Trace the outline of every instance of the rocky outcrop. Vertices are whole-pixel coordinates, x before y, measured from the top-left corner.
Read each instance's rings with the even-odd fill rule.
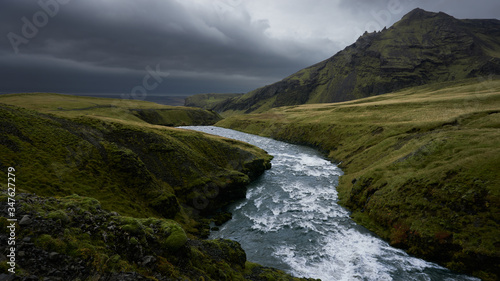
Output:
[[[267,272],[266,276],[283,280],[302,280],[287,275],[282,272],[247,263],[245,253],[238,242],[227,240],[206,240],[188,239],[184,231],[176,221],[158,218],[136,218],[124,216],[102,209],[99,201],[91,198],[74,195],[57,199],[39,197],[32,194],[18,194],[16,198],[18,206],[17,217],[22,218],[16,226],[16,258],[15,275],[5,270],[8,268],[6,253],[11,253],[7,241],[9,237],[6,218],[0,217],[0,280],[52,280],[56,281],[79,280],[160,280],[265,280],[257,273]],[[0,211],[6,214],[8,209],[7,198],[3,193],[0,197]]]

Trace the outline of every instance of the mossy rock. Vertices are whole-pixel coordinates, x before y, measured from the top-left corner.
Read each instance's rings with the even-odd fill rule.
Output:
[[[55,210],[57,211],[53,211],[47,214],[47,218],[55,220],[59,220],[63,223],[65,224],[70,222],[70,218],[66,212],[62,210]]]
[[[151,217],[147,218],[126,217],[97,208],[94,213],[74,211],[79,208],[77,202],[88,203],[94,200],[74,196],[59,198],[41,198],[31,194],[18,194],[20,205],[25,206],[27,201],[36,206],[29,208],[23,207],[19,210],[33,217],[35,213],[54,214],[49,216],[43,215],[22,229],[33,239],[34,244],[23,239],[19,241],[19,246],[30,250],[25,252],[25,259],[38,261],[33,263],[25,263],[26,276],[32,275],[42,278],[49,277],[42,267],[58,270],[69,280],[83,280],[88,277],[88,272],[94,272],[97,277],[113,280],[122,280],[121,275],[130,277],[130,273],[138,280],[146,280],[152,276],[162,276],[169,280],[292,280],[303,280],[288,275],[282,272],[255,265],[250,271],[245,268],[246,256],[239,243],[226,239],[209,240],[189,239],[180,225],[172,220]],[[59,211],[72,213],[72,219],[65,227],[59,224],[61,215]],[[72,202],[71,209],[65,209],[68,200]],[[72,270],[70,265],[78,266],[79,271]],[[52,251],[59,254],[52,256]],[[5,265],[0,265],[1,270]]]
[[[162,241],[161,240],[161,244],[169,250],[172,251],[176,251],[186,244],[187,240],[187,236],[184,230],[176,223],[172,222],[168,227],[168,231],[169,235],[167,236],[169,237]]]
[[[35,242],[36,245],[48,251],[64,252],[66,248],[66,243],[63,241],[57,238],[53,238],[51,235],[47,234],[43,234],[37,238]]]

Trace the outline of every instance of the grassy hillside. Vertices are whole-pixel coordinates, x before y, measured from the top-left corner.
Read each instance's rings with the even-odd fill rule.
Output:
[[[160,199],[159,194],[176,192],[180,202],[192,205],[198,189],[209,183],[219,186],[234,185],[235,189],[249,180],[250,170],[256,168],[255,173],[259,170],[255,163],[262,163],[261,172],[270,158],[263,151],[245,144],[188,131],[151,124],[144,121],[135,114],[140,110],[155,113],[162,110],[187,111],[180,119],[173,118],[172,124],[183,118],[181,124],[199,124],[188,117],[191,112],[205,112],[201,109],[175,108],[142,102],[122,101],[128,103],[126,107],[111,99],[101,99],[48,94],[21,94],[0,96],[0,103],[11,104],[1,106],[2,124],[2,168],[8,164],[22,166],[20,176],[25,185],[24,190],[42,195],[70,195],[74,192],[99,199],[112,210],[145,216],[152,214],[150,208],[143,208],[153,198]],[[225,199],[219,196],[213,200],[214,207]],[[242,196],[240,191],[228,191],[228,195]],[[38,111],[22,110],[13,105],[18,105]],[[135,202],[125,204],[121,199]],[[207,117],[214,113],[206,112]],[[169,119],[165,113],[162,118]],[[116,197],[117,190],[122,192]]]
[[[315,104],[275,108],[263,113],[233,116],[220,121],[216,125],[296,143],[311,145],[323,150],[333,161],[338,162],[345,173],[341,178],[338,189],[341,204],[352,210],[352,216],[356,221],[372,230],[395,246],[404,248],[411,254],[441,263],[451,269],[472,274],[487,280],[498,280],[500,259],[500,176],[498,169],[500,162],[500,80],[489,79],[477,79],[435,84],[408,89],[394,93],[352,101],[332,104]]]
[[[73,118],[83,116],[112,121],[121,122],[125,121],[140,124],[144,122],[152,124],[170,126],[205,125],[210,125],[222,119],[219,115],[213,112],[202,110],[195,108],[163,105],[150,102],[134,100],[102,98],[85,97],[48,93],[25,93],[23,94],[16,94],[0,95],[0,103],[15,105],[45,113],[67,118]]]
[[[262,112],[275,107],[304,104],[338,102],[345,101],[392,92],[407,87],[439,82],[450,81],[492,74],[500,74],[500,20],[460,20],[446,14],[429,12],[416,8],[392,26],[379,32],[366,33],[353,44],[326,60],[299,71],[282,80],[255,90],[216,107],[218,112],[225,116],[239,113]]]
[[[270,167],[270,156],[263,150],[241,142],[191,131],[156,125],[163,123],[183,125],[202,124],[209,118],[219,118],[213,113],[198,109],[164,106],[145,102],[90,98],[51,94],[19,94],[0,96],[0,169],[5,180],[1,184],[0,209],[7,210],[7,169],[14,166],[16,178],[16,214],[19,221],[17,236],[18,245],[23,249],[23,256],[18,261],[19,275],[45,277],[62,277],[66,280],[98,280],[102,278],[112,280],[163,280],[167,277],[212,280],[241,280],[262,274],[292,280],[283,273],[245,262],[245,254],[237,243],[230,241],[209,241],[199,240],[207,235],[209,221],[225,215],[218,210],[233,200],[245,197],[246,184]],[[2,247],[7,245],[8,230],[5,216],[0,221],[0,239]],[[1,261],[0,272],[8,273],[6,261]],[[69,270],[75,266],[81,270]]]
[[[185,100],[185,106],[194,107],[198,107],[204,109],[212,110],[216,110],[219,105],[223,103],[227,102],[235,98],[242,96],[244,94],[232,93],[210,93],[208,94],[199,94],[187,97]]]

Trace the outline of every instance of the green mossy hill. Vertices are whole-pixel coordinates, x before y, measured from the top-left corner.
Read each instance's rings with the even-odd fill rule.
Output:
[[[97,198],[104,208],[125,215],[140,217],[159,216],[178,220],[190,234],[205,236],[209,226],[196,224],[191,220],[220,208],[233,200],[245,197],[246,184],[270,167],[270,156],[262,150],[244,143],[191,131],[149,124],[141,120],[127,120],[134,115],[106,117],[103,112],[96,116],[72,112],[70,117],[56,110],[54,114],[38,112],[0,103],[0,169],[5,172],[8,166],[15,167],[21,191],[34,193],[45,196],[65,196],[76,194]],[[15,97],[20,104],[24,98],[28,104],[31,95],[15,95],[4,99],[11,102]],[[40,104],[41,111],[51,111]],[[51,108],[57,101],[50,101]],[[76,104],[79,98],[72,97]],[[0,96],[0,102],[5,100]]]
[[[326,152],[333,161],[339,162],[345,174],[341,178],[338,188],[341,203],[350,209],[355,220],[389,241],[392,245],[406,249],[411,254],[437,262],[451,269],[475,275],[485,280],[498,280],[500,260],[500,175],[497,170],[500,165],[500,80],[489,78],[482,80],[475,79],[451,83],[441,83],[413,88],[394,93],[342,103],[305,105],[276,108],[260,114],[237,115],[222,120],[216,125],[296,143],[312,145]]]
[[[170,126],[211,125],[222,119],[217,113],[200,109],[187,107],[162,105],[150,102],[135,100],[101,98],[87,97],[47,93],[26,93],[22,94],[16,94],[0,95],[0,103],[4,103],[18,106],[61,117],[72,118],[83,116],[106,120],[112,120],[120,122],[126,121],[140,123],[146,122],[150,124]]]
[[[52,280],[102,280],[121,281],[148,280],[155,281],[178,280],[297,280],[306,280],[292,277],[284,273],[247,262],[245,253],[237,242],[226,240],[203,240],[189,239],[179,224],[175,221],[161,218],[138,218],[123,216],[104,210],[96,199],[74,195],[57,198],[38,197],[32,194],[18,194],[16,215],[20,218],[16,227],[16,245],[17,249],[16,268],[16,277],[21,278]],[[5,252],[10,231],[6,226],[10,224],[5,217],[0,217],[0,248]],[[5,194],[0,194],[0,209],[4,215],[9,207]],[[0,260],[0,274],[7,274],[10,267],[5,260]]]
[[[262,112],[274,107],[313,103],[324,103],[345,101],[392,92],[403,88],[437,82],[450,81],[492,74],[500,74],[500,20],[459,20],[443,13],[432,13],[416,8],[391,27],[378,32],[364,34],[353,44],[324,61],[302,70],[276,83],[257,89],[218,107],[217,111],[226,117],[236,113]]]
[[[16,274],[20,276],[61,280],[298,280],[282,272],[247,263],[245,254],[238,243],[227,240],[203,240],[209,233],[210,216],[220,220],[225,215],[216,213],[231,201],[245,197],[246,185],[270,167],[271,156],[261,149],[242,142],[188,130],[156,125],[137,117],[137,110],[164,110],[163,106],[140,102],[123,105],[118,101],[48,94],[0,95],[0,170],[6,179],[8,167],[14,167],[16,190],[16,243],[18,251]],[[0,217],[0,251],[8,254],[8,240],[7,218]],[[4,192],[0,197],[0,211],[4,217],[8,213],[8,198]],[[4,255],[0,255],[0,276],[9,269]],[[7,182],[0,183],[1,191],[7,191]],[[186,109],[200,112],[200,109]]]
[[[208,94],[199,94],[187,97],[184,104],[185,106],[194,107],[198,107],[204,109],[216,111],[220,111],[224,104],[229,103],[233,100],[243,95],[241,92],[241,94],[235,93],[236,94],[230,93],[210,93]]]

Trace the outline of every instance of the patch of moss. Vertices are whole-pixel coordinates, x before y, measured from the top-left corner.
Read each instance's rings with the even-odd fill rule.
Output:
[[[175,251],[181,248],[187,242],[187,238],[186,234],[182,228],[178,225],[174,224],[168,227],[168,228],[169,235],[168,236],[162,244],[163,245],[168,249]],[[165,226],[162,227],[165,229]]]
[[[68,223],[70,220],[69,216],[64,211],[60,210],[50,212],[47,216],[47,218],[55,220],[59,220],[63,223]]]
[[[101,205],[99,201],[97,199],[89,197],[83,197],[76,194],[73,194],[69,196],[65,196],[62,207],[66,209],[73,209],[80,213],[87,212],[94,212],[97,210],[101,209]],[[59,212],[62,210],[56,210]]]
[[[41,234],[36,240],[35,244],[40,247],[48,251],[61,251],[62,249],[63,253],[65,248],[66,248],[66,244],[61,240],[57,238],[53,238],[51,235],[47,234]]]

